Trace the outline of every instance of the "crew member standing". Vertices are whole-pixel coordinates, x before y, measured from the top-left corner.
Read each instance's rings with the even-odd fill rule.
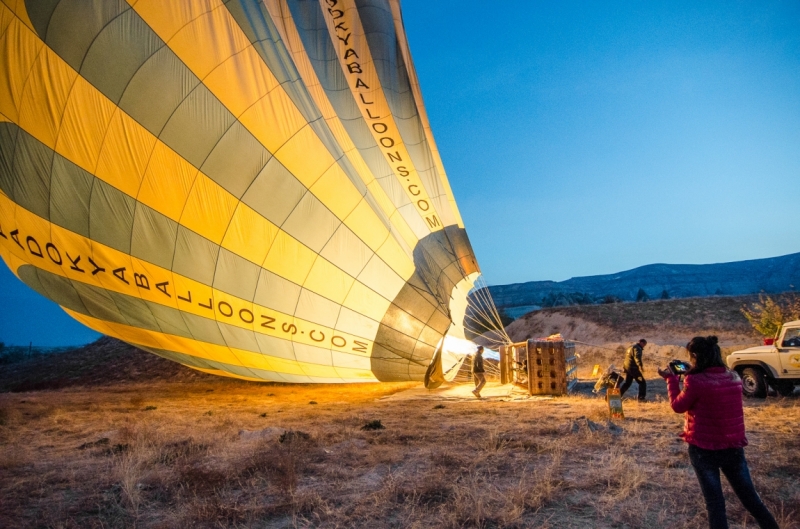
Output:
[[[646,401],[646,381],[644,377],[644,370],[642,360],[643,350],[647,343],[646,339],[641,339],[639,342],[629,347],[626,351],[623,367],[625,374],[625,380],[620,390],[622,396],[628,390],[634,380],[636,380],[638,387],[638,401],[642,402]]]
[[[472,392],[477,398],[481,398],[480,392],[486,383],[485,374],[483,354],[484,346],[478,346],[477,351],[473,359],[472,368],[473,379],[476,387]]]

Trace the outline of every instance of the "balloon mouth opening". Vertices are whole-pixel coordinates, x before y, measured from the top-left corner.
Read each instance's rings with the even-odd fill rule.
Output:
[[[440,346],[442,350],[441,359],[444,376],[445,380],[452,381],[455,377],[465,360],[473,356],[477,350],[477,345],[473,342],[456,336],[446,335],[440,342]],[[484,346],[483,356],[488,359],[499,360],[499,352],[493,350]]]

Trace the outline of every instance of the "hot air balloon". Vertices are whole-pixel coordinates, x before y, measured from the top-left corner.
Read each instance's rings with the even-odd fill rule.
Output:
[[[396,381],[440,379],[443,336],[463,337],[468,295],[480,273],[432,135],[407,43],[398,0],[13,0],[0,4],[0,255],[17,277],[89,327],[166,358],[206,372],[254,380],[290,382]]]

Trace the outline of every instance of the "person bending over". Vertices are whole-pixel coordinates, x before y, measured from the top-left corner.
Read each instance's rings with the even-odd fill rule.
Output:
[[[723,361],[716,336],[694,338],[686,345],[692,367],[685,377],[682,392],[679,378],[670,371],[659,369],[657,373],[667,380],[669,398],[672,409],[678,413],[685,413],[685,426],[681,436],[688,444],[688,452],[704,497],[711,529],[728,528],[720,471],[724,474],[737,496],[762,529],[778,529],[778,524],[757,493],[751,479],[743,448],[748,444],[745,434],[741,380],[735,372],[728,370]]]
[[[620,389],[621,397],[629,389],[633,381],[636,380],[638,387],[638,401],[643,402],[646,400],[646,392],[647,388],[642,360],[643,349],[648,342],[644,339],[640,339],[639,342],[629,347],[626,351],[623,367],[625,374],[625,380]]]

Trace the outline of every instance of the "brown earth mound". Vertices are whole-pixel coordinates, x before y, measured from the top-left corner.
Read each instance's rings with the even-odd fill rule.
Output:
[[[664,367],[671,359],[686,359],[685,344],[694,336],[717,335],[724,357],[734,351],[761,344],[762,337],[756,334],[741,311],[743,306],[751,306],[759,301],[759,296],[721,296],[717,297],[694,298],[594,305],[583,305],[548,308],[531,312],[514,321],[505,330],[514,343],[559,333],[566,339],[576,342],[576,351],[580,357],[578,376],[589,377],[594,365],[599,364],[604,370],[609,364],[621,369],[625,348],[642,337],[648,340],[645,355],[645,368]],[[494,349],[498,348],[497,336],[484,335],[474,341]],[[770,295],[777,303],[793,299],[794,294]]]
[[[716,334],[724,346],[740,346],[757,344],[759,340],[741,311],[742,307],[758,301],[758,296],[737,296],[729,297],[690,298],[652,301],[641,303],[622,303],[548,308],[529,313],[510,324],[506,330],[514,342],[561,332],[567,338],[596,344],[632,342],[644,337],[654,344],[665,345],[684,345],[692,336]]]
[[[144,352],[130,345],[110,337],[103,337],[95,342],[68,352],[42,355],[16,363],[5,365],[0,368],[0,392],[20,392],[63,388],[73,386],[100,386],[118,384],[124,382],[148,382],[168,380],[175,382],[202,381],[214,381],[220,378],[194,370],[152,354]]]

